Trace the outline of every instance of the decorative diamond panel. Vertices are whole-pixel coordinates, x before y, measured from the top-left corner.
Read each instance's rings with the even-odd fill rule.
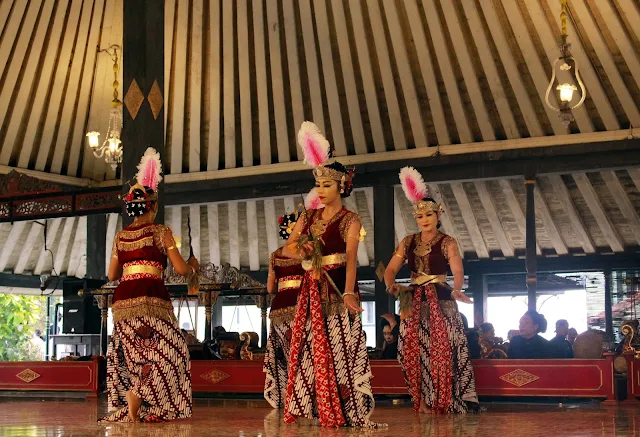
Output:
[[[214,384],[216,384],[229,378],[231,376],[221,371],[216,369],[212,369],[212,370],[208,372],[201,375],[200,376],[204,379],[208,380]]]
[[[539,379],[540,378],[530,373],[520,369],[507,373],[499,378],[505,381],[518,387],[521,387],[531,383]]]
[[[30,369],[25,369],[16,375],[17,377],[27,383],[29,383],[39,378],[41,375],[34,371]]]
[[[124,99],[124,103],[128,110],[132,118],[135,119],[144,100],[144,96],[140,88],[135,79],[134,78],[126,94]]]
[[[162,92],[158,84],[157,80],[155,79],[147,98],[155,120],[157,119],[163,106],[163,99]]]

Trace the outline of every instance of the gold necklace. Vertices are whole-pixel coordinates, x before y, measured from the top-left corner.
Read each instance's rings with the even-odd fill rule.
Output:
[[[426,242],[422,242],[422,234],[419,234],[419,239],[415,246],[414,253],[416,255],[422,257],[426,256],[432,252],[432,245],[439,241],[440,232],[438,232],[433,238]]]
[[[328,219],[322,219],[322,212],[320,215],[313,223],[310,227],[310,231],[315,238],[321,237],[325,232],[328,226],[333,220],[340,212],[340,210]]]

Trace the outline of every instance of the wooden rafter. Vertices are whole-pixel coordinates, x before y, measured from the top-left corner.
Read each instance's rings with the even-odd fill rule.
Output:
[[[476,217],[475,216],[469,200],[462,184],[460,183],[452,183],[451,186],[457,203],[471,239],[477,255],[480,259],[489,258],[489,254],[481,232],[478,226]]]
[[[609,245],[614,252],[622,252],[624,249],[623,243],[617,232],[607,216],[597,195],[586,174],[584,173],[577,173],[572,175],[591,212],[595,218],[601,230]]]
[[[484,181],[478,181],[474,183],[488,220],[491,224],[494,233],[504,257],[514,257],[514,251],[512,246],[507,237],[503,228],[494,203]]]
[[[575,207],[565,183],[560,175],[547,175],[548,178],[554,188],[555,193],[562,205],[569,218],[573,229],[576,233],[586,254],[595,253],[595,246],[590,235],[586,230],[585,226]]]

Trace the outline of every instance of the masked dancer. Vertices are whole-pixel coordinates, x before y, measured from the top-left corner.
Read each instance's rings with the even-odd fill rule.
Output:
[[[172,232],[167,226],[154,224],[158,208],[157,188],[161,178],[160,154],[148,147],[138,167],[137,182],[124,198],[127,214],[134,218],[133,223],[117,233],[114,241],[108,276],[111,281],[121,279],[114,293],[112,306],[114,326],[107,353],[107,383],[109,408],[118,410],[101,420],[113,422],[160,421],[190,417],[192,413],[192,396],[189,355],[188,349],[175,317],[171,300],[163,280],[163,273],[169,258],[176,272],[190,277],[191,282],[199,266],[195,258],[190,259],[188,264],[183,260],[176,246]]]
[[[292,322],[294,318],[297,299],[304,273],[300,260],[287,258],[282,255],[282,247],[271,253],[270,257],[267,289],[269,293],[274,294],[269,315],[270,321],[270,331],[268,339],[263,371],[266,375],[265,380],[264,397],[273,408],[283,408],[285,403],[287,382],[287,372],[290,347]],[[279,236],[285,240],[289,238],[295,226],[300,214],[298,211],[279,217]],[[313,210],[322,206],[317,193],[314,188],[305,199],[305,210]]]
[[[420,231],[403,239],[397,248],[385,272],[384,279],[389,292],[400,297],[402,322],[401,321],[398,356],[415,410],[424,413],[464,413],[470,409],[477,410],[478,403],[469,351],[462,320],[456,302],[473,303],[462,291],[464,276],[462,260],[455,239],[439,231],[442,208],[430,195],[421,175],[412,167],[404,167],[399,174],[405,195],[413,205],[414,215]],[[411,273],[411,286],[406,289],[395,283],[396,275],[406,261]],[[453,290],[446,284],[448,269],[452,272],[454,279]]]

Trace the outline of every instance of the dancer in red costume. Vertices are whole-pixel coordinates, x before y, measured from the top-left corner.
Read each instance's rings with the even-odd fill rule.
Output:
[[[265,380],[264,397],[273,408],[283,408],[285,403],[291,335],[297,300],[304,273],[300,260],[290,259],[282,255],[282,247],[271,253],[270,259],[267,289],[269,293],[274,294],[269,315],[270,321],[270,330],[264,364]],[[280,237],[287,241],[299,217],[298,211],[280,217]],[[314,189],[305,198],[305,206],[307,210],[317,209],[322,205]]]
[[[312,122],[304,122],[298,134],[298,141],[304,152],[305,162],[314,168],[313,173],[316,180],[316,190],[325,208],[303,212],[283,250],[284,255],[293,259],[300,259],[305,270],[292,329],[287,390],[284,418],[286,423],[294,423],[298,417],[318,418],[320,425],[330,427],[348,426],[375,427],[369,418],[375,406],[370,384],[371,373],[360,315],[362,311],[356,279],[357,248],[362,235],[360,217],[342,206],[342,198],[351,194],[353,173],[338,162],[327,164],[330,158],[330,145]]]
[[[415,410],[424,413],[464,413],[469,409],[478,410],[478,404],[473,373],[462,320],[456,302],[473,303],[461,290],[464,280],[462,260],[455,239],[439,231],[441,206],[430,197],[426,185],[418,172],[409,166],[400,171],[400,177],[405,194],[414,205],[414,215],[421,232],[405,237],[396,250],[386,270],[384,277],[389,292],[395,295],[400,294],[402,318],[398,348],[398,355],[413,402]],[[406,260],[411,273],[411,287],[407,290],[395,283],[395,277]],[[453,290],[446,284],[448,267],[455,277]]]
[[[199,265],[195,258],[190,259],[187,265],[177,249],[171,230],[167,226],[153,224],[158,210],[157,197],[157,188],[162,167],[159,154],[152,148],[148,148],[144,155],[138,168],[137,182],[124,198],[128,215],[135,217],[133,223],[116,234],[108,276],[111,281],[121,279],[114,293],[112,306],[114,326],[107,354],[107,383],[109,408],[118,410],[101,420],[112,422],[162,421],[190,417],[192,412],[192,398],[189,353],[173,311],[173,306],[163,280],[163,274],[168,257],[177,273],[184,275],[195,275]]]

